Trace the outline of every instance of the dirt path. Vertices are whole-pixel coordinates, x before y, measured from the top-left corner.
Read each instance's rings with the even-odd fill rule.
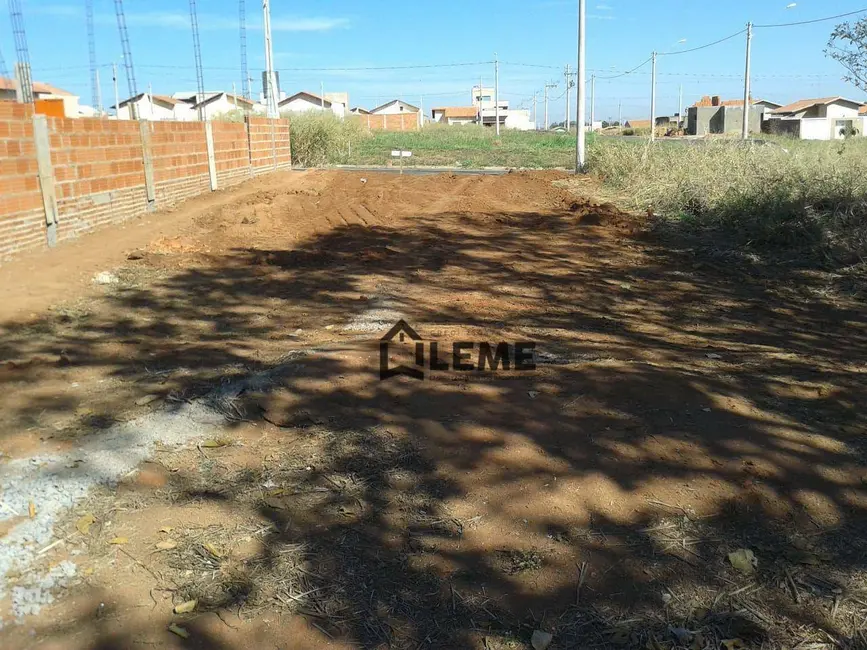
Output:
[[[190,403],[216,410],[228,418],[223,426],[157,448],[150,462],[77,506],[57,528],[58,545],[43,555],[46,568],[70,560],[78,567],[61,601],[0,632],[3,647],[121,648],[136,645],[221,648],[417,647],[525,648],[534,630],[553,632],[553,647],[719,647],[722,639],[768,648],[832,638],[854,643],[867,607],[864,579],[867,484],[864,461],[867,336],[864,306],[806,283],[777,282],[744,269],[727,269],[644,235],[637,221],[593,200],[589,182],[566,189],[567,177],[554,173],[470,177],[311,172],[260,179],[202,204],[188,203],[156,235],[122,234],[122,251],[81,261],[71,253],[68,291],[52,280],[23,292],[12,287],[1,328],[3,453],[15,462],[40,454],[70,453],[129,422]],[[402,378],[379,381],[379,339],[399,317],[449,350],[453,341],[536,342],[538,370],[489,376],[439,370],[423,381]],[[726,558],[741,548],[758,557],[755,573],[740,574]],[[0,287],[19,282],[32,260],[0,271]],[[84,280],[108,269],[118,282],[97,287]],[[197,600],[193,614],[172,614],[173,605]],[[191,634],[187,641],[165,630],[172,620]],[[0,512],[6,533],[19,521]],[[85,535],[75,524],[94,515]],[[257,373],[268,382],[243,383]]]

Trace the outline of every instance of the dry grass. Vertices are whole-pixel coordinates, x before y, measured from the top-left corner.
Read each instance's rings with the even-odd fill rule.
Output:
[[[787,140],[760,144],[745,144],[733,141],[631,143],[598,141],[589,148],[589,163],[592,171],[614,190],[622,192],[633,208],[645,209],[677,221],[677,226],[697,231],[710,232],[713,236],[730,240],[734,245],[759,251],[798,252],[817,261],[851,264],[862,262],[867,252],[867,140],[852,139],[838,142],[803,142]]]

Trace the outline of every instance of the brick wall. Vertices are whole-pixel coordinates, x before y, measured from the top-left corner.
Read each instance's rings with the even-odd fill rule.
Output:
[[[10,102],[0,102],[0,259],[8,256],[17,250],[45,245],[45,214],[38,180],[33,128],[28,107]]]
[[[398,114],[382,114],[357,116],[363,126],[370,130],[403,131],[411,131],[420,129],[419,120],[420,118],[418,113],[402,113]]]
[[[265,118],[249,117],[249,134],[250,162],[255,175],[271,171],[275,165],[279,169],[287,169],[291,167],[291,153],[288,120],[271,121]]]
[[[91,118],[47,118],[51,164],[53,169],[58,212],[58,242],[111,223],[115,223],[211,190],[205,124],[197,122],[154,122],[120,121]],[[20,252],[47,245],[45,212],[38,174],[32,107],[0,100],[0,260]],[[212,122],[213,150],[218,188],[227,187],[259,174],[291,168],[289,121],[250,117],[247,123]],[[149,152],[152,168],[154,202],[148,201],[145,167],[145,149]]]

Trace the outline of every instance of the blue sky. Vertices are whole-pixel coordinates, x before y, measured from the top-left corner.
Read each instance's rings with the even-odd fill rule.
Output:
[[[499,0],[497,12],[490,12],[491,3],[454,0],[431,2],[322,0],[315,2],[272,0],[275,58],[284,91],[317,90],[349,91],[352,104],[370,107],[398,96],[416,105],[424,95],[424,106],[469,104],[469,88],[482,77],[486,85],[493,83],[493,64],[440,67],[444,64],[492,61],[495,50],[502,62],[500,73],[501,95],[515,106],[531,107],[533,92],[549,81],[560,83],[552,94],[551,118],[562,119],[564,109],[562,68],[575,63],[577,0]],[[787,0],[730,0],[726,3],[674,0],[588,0],[588,66],[601,77],[630,69],[649,57],[651,51],[677,51],[714,41],[742,29],[748,20],[760,25],[812,19],[867,8],[867,0],[801,0],[791,9]],[[753,53],[753,95],[780,101],[839,94],[863,100],[862,93],[841,80],[842,69],[822,52],[834,21],[796,27],[756,30]],[[151,84],[156,94],[196,88],[188,5],[185,0],[124,0],[139,92]],[[83,0],[22,0],[34,78],[80,93],[85,103],[91,98]],[[742,96],[744,37],[740,36],[717,46],[689,54],[659,58],[658,113],[675,112],[682,83],[685,106],[707,93],[733,98]],[[206,89],[231,89],[232,82],[241,87],[237,0],[199,0],[198,8]],[[597,118],[616,117],[621,103],[624,119],[649,117],[649,64],[636,74],[597,84]],[[94,0],[97,58],[100,64],[104,104],[113,103],[110,64],[121,60],[113,0]],[[264,60],[260,1],[247,0],[248,57],[251,76],[259,79]],[[0,17],[0,50],[10,70],[15,53],[6,11]],[[398,70],[345,69],[428,64],[436,67]],[[127,96],[125,77],[121,74],[120,97]]]

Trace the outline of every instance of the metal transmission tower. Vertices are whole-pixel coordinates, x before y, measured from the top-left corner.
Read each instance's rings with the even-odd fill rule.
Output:
[[[245,0],[239,0],[239,18],[240,40],[240,45],[242,81],[242,94],[244,98],[249,100],[251,96],[247,58],[246,10],[246,5]]]
[[[197,92],[197,105],[204,101],[204,86],[199,31],[197,17],[196,4],[195,0],[190,0],[190,15],[193,38],[194,56],[196,70]],[[200,121],[204,121],[204,108],[200,105],[198,109],[198,116]]]
[[[123,0],[115,0],[115,6],[118,26],[121,43],[128,86],[128,90],[130,97],[136,97],[138,93],[135,76],[123,5]],[[137,119],[135,101],[129,104],[132,119]]]
[[[273,58],[270,15],[270,4],[269,0],[263,0],[263,19],[265,50],[265,70],[263,87],[267,103],[267,116],[273,119],[279,117],[278,107],[277,84],[273,67]]]
[[[17,62],[15,67],[19,88],[19,100],[23,103],[33,103],[32,81],[29,55],[20,0],[9,0],[8,4],[16,51]]]
[[[89,60],[92,91],[92,106],[101,113],[102,112],[101,99],[101,94],[99,88],[98,69],[96,56],[94,23],[93,10],[93,0],[86,0],[86,19],[88,39],[89,56]]]
[[[0,51],[0,76],[7,78],[9,77],[8,70],[6,66],[5,60],[2,54],[2,51]]]

